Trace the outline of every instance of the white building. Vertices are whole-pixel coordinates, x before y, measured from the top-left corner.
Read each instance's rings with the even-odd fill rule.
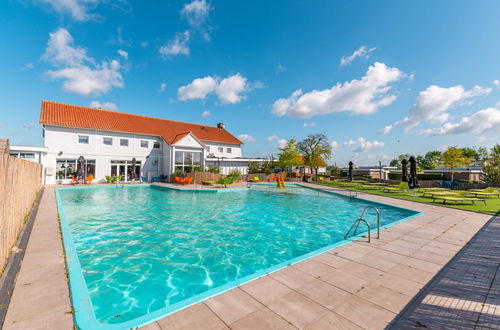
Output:
[[[69,183],[76,174],[77,160],[82,155],[85,160],[85,176],[94,175],[94,182],[104,181],[107,176],[122,175],[125,181],[131,180],[133,173],[132,159],[136,158],[135,177],[150,181],[161,176],[168,177],[176,171],[190,172],[196,167],[219,166],[223,175],[236,168],[246,175],[249,161],[259,161],[259,159],[242,158],[242,142],[227,131],[221,123],[214,127],[168,120],[86,107],[43,101],[41,108],[40,123],[43,127],[44,147],[40,148],[12,146],[11,153],[15,156],[27,158],[26,153],[37,154],[30,160],[36,160],[42,163],[44,170],[44,179],[46,184]]]

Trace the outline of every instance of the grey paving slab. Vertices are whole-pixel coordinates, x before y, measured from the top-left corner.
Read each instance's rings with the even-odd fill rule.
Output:
[[[172,314],[144,327],[148,329],[247,329],[251,328],[276,329],[382,329],[388,326],[396,316],[442,268],[474,235],[488,220],[490,216],[361,193],[363,198],[413,209],[425,214],[382,231],[381,239],[375,239],[369,244],[361,239],[283,269]],[[65,313],[71,310],[63,260],[61,238],[59,232],[54,195],[50,187],[51,195],[42,201],[38,226],[34,226],[32,246],[26,252],[26,259],[19,275],[19,280],[8,314],[11,329],[32,329],[43,328],[68,329],[73,327],[72,316]],[[440,310],[442,328],[455,328],[470,325],[471,315],[464,313],[450,312],[450,305],[459,310],[477,311],[479,305],[469,306],[463,301],[453,300],[462,287],[484,284],[492,277],[476,278],[469,276],[477,272],[488,272],[492,270],[491,257],[482,250],[476,248],[474,256],[465,258],[452,270],[464,274],[459,281],[448,280],[442,283],[447,287],[430,298],[434,305],[425,305],[428,310],[435,308]],[[485,325],[494,323],[500,293],[495,283],[490,288],[484,311],[475,319],[483,319]],[[33,304],[41,304],[44,296],[48,303],[35,309],[37,315],[29,315]],[[414,326],[416,321],[409,318],[401,318],[401,326]],[[444,316],[455,317],[454,322],[445,323]],[[26,295],[33,295],[33,301],[21,299]],[[447,300],[439,300],[442,294]]]
[[[54,189],[47,187],[42,198],[30,238],[7,313],[3,328],[7,330],[22,329],[73,329],[72,307],[70,302],[66,274],[64,257],[58,223]]]
[[[500,329],[500,217],[493,217],[473,238],[437,275],[391,324],[389,329],[410,329],[419,328],[442,329]]]

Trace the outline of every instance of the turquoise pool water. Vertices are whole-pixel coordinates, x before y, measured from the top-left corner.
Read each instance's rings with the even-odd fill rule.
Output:
[[[68,226],[95,317],[100,323],[115,324],[140,318],[147,314],[181,304],[211,290],[341,241],[346,231],[365,206],[374,205],[381,210],[381,224],[386,225],[417,214],[413,211],[317,191],[306,188],[291,187],[284,193],[261,186],[254,189],[217,193],[177,191],[153,186],[131,186],[127,187],[79,188],[64,188],[58,190],[59,207]],[[369,215],[370,224],[375,227],[375,216]],[[71,274],[75,270],[70,266],[70,280]]]

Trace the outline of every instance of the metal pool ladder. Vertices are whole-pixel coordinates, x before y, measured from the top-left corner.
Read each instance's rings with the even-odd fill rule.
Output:
[[[348,237],[352,229],[354,228],[353,236],[357,234],[356,233],[361,222],[365,223],[367,227],[368,231],[368,241],[370,244],[371,238],[371,228],[369,224],[364,218],[365,212],[366,214],[367,209],[372,208],[376,211],[377,215],[377,239],[381,238],[380,237],[380,212],[377,207],[371,206],[366,206],[363,210],[360,217],[353,222],[353,223],[345,235],[344,238],[345,239]]]

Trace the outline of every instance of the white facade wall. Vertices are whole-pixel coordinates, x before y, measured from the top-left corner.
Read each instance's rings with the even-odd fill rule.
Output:
[[[238,158],[242,157],[242,150],[241,145],[220,143],[207,141],[203,141],[206,147],[207,155],[210,155],[210,157]]]
[[[141,175],[146,177],[157,176],[162,173],[162,167],[164,144],[161,137],[136,134],[91,130],[65,127],[46,126],[44,132],[44,146],[48,148],[47,155],[44,156],[42,162],[45,169],[46,177],[45,184],[66,183],[56,181],[56,159],[76,159],[81,156],[88,160],[95,160],[95,182],[105,180],[105,176],[111,174],[111,160],[121,160],[130,161],[135,157],[138,162],[141,161]],[[79,135],[88,136],[88,144],[79,143]],[[103,143],[103,138],[112,138],[113,144],[110,146]],[[128,139],[128,146],[120,146],[120,139]],[[148,148],[141,147],[141,141],[148,141]],[[160,149],[153,149],[154,142],[160,142]]]

